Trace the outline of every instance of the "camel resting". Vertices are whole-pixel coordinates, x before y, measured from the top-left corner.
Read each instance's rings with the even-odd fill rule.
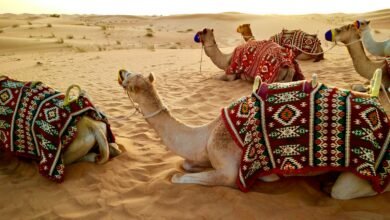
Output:
[[[390,59],[386,59],[381,61],[373,61],[368,58],[365,52],[363,45],[361,41],[361,36],[358,25],[354,24],[350,24],[328,30],[325,34],[325,40],[333,42],[339,42],[343,43],[346,47],[352,59],[353,65],[357,73],[368,80],[372,79],[374,73],[377,68],[381,69],[383,74],[382,79],[382,83],[384,88],[383,91],[387,91],[390,86]]]
[[[371,32],[370,21],[363,20],[361,21],[357,20],[359,21],[355,21],[355,25],[361,30],[362,39],[364,46],[367,50],[369,52],[373,55],[383,57],[389,57],[390,55],[390,39],[382,42],[379,42],[375,41],[373,37]]]
[[[218,68],[224,70],[226,74],[221,77],[222,80],[232,81],[239,78],[251,81],[253,81],[256,76],[260,76],[263,81],[271,83],[274,82],[289,82],[304,79],[299,66],[291,49],[284,48],[273,42],[269,41],[250,41],[246,44],[241,45],[235,48],[234,52],[230,54],[224,54],[219,50],[214,37],[213,29],[204,28],[203,31],[199,31],[194,38],[196,42],[201,42],[204,48],[206,54]]]
[[[40,82],[23,82],[11,79],[5,76],[0,76],[0,151],[9,152],[15,156],[32,159],[39,161],[39,173],[44,176],[56,182],[62,182],[64,178],[65,165],[73,163],[77,161],[88,161],[100,164],[107,162],[110,156],[113,157],[121,153],[117,146],[106,117],[96,109],[87,97],[82,94],[75,100],[69,100],[69,88],[67,96],[55,90]],[[94,152],[90,152],[96,144],[98,145],[98,154]]]
[[[317,35],[313,34],[309,34],[300,30],[289,30],[283,29],[281,33],[276,34],[270,37],[270,41],[271,40],[284,47],[291,47],[296,55],[296,60],[307,60],[314,59],[314,63],[324,59],[323,49],[322,49],[320,40],[318,39]],[[249,24],[238,25],[237,32],[241,34],[246,42],[250,40],[256,40],[252,33],[250,26]]]
[[[387,185],[389,178],[390,151],[388,151],[390,131],[387,115],[383,111],[377,98],[364,94],[339,89],[315,82],[301,81],[288,83],[260,84],[251,95],[242,98],[221,110],[221,115],[211,122],[202,126],[195,127],[186,125],[174,118],[162,102],[154,86],[154,75],[145,76],[120,70],[118,79],[120,84],[127,92],[132,102],[138,103],[140,111],[146,120],[157,132],[166,146],[175,153],[184,158],[183,167],[186,173],[174,174],[171,179],[173,183],[237,187],[246,192],[258,179],[265,181],[276,181],[280,176],[303,175],[312,175],[332,171],[342,172],[331,189],[331,197],[338,199],[350,199],[375,195],[390,189]]]

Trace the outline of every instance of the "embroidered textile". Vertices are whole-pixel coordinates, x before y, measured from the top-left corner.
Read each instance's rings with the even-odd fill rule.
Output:
[[[333,88],[319,84],[313,89],[310,82],[303,81],[288,83],[261,84],[258,90],[250,96],[242,98],[222,110],[222,117],[228,130],[237,144],[242,150],[242,158],[238,173],[237,183],[241,190],[246,191],[259,177],[274,174],[286,175],[305,174],[320,171],[350,171],[362,178],[369,180],[375,190],[379,192],[383,191],[389,181],[390,165],[390,153],[389,148],[390,133],[388,118],[377,98],[362,97],[349,91]]]
[[[318,39],[317,35],[314,35],[308,34],[300,30],[289,30],[283,29],[282,32],[271,37],[270,36],[270,40],[284,47],[291,47],[296,55],[297,56],[302,53],[302,52],[296,49],[296,47],[308,53],[315,53],[321,44],[320,40]]]
[[[255,41],[253,40],[239,46],[234,50],[230,66],[226,69],[226,74],[236,74],[245,79],[254,79],[257,75],[261,77],[262,81],[270,83],[275,82],[278,76],[279,70],[284,67],[291,67],[295,69],[295,73],[293,81],[304,79],[299,66],[295,60],[295,56],[291,49],[282,47],[275,43],[270,41]]]
[[[0,81],[0,150],[8,151],[18,156],[34,159],[39,161],[39,170],[40,174],[57,182],[62,182],[64,177],[64,163],[62,159],[62,154],[75,138],[77,134],[77,129],[76,124],[81,116],[86,115],[92,118],[106,123],[108,132],[108,142],[111,143],[115,141],[106,117],[96,109],[86,97],[80,96],[78,100],[70,103],[70,105],[64,107],[64,95],[40,82],[22,82],[6,78]]]

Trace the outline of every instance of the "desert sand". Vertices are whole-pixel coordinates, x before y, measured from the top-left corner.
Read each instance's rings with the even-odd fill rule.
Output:
[[[13,158],[8,155],[0,155],[0,219],[390,219],[390,192],[373,197],[344,201],[335,200],[320,190],[321,181],[329,176],[285,178],[275,183],[258,182],[250,192],[244,193],[236,189],[225,187],[209,187],[197,185],[177,185],[170,182],[172,173],[182,172],[181,165],[183,159],[167,150],[156,133],[141,115],[132,115],[133,109],[127,96],[117,82],[117,71],[122,68],[146,74],[154,72],[156,79],[155,85],[163,100],[174,116],[187,124],[200,125],[211,121],[220,114],[220,109],[240,97],[250,94],[252,85],[244,81],[223,82],[217,79],[223,72],[215,67],[207,56],[203,55],[202,72],[199,72],[201,46],[193,42],[195,32],[206,27],[213,28],[219,47],[225,52],[233,51],[234,47],[244,42],[235,29],[239,24],[250,23],[256,39],[267,39],[272,35],[280,32],[282,28],[303,30],[310,33],[318,33],[325,50],[332,45],[324,41],[324,34],[328,29],[338,27],[361,18],[370,19],[375,38],[380,41],[390,38],[390,9],[363,14],[302,15],[298,16],[252,15],[233,13],[162,16],[122,16],[62,15],[58,17],[25,14],[21,15],[5,14],[0,15],[0,73],[15,79],[26,81],[42,81],[62,91],[72,84],[79,84],[93,100],[95,105],[108,115],[118,143],[127,151],[105,164],[79,163],[67,166],[64,184],[56,184],[39,175],[35,162]],[[367,83],[355,71],[346,47],[336,47],[325,55],[325,59],[317,64],[310,61],[298,61],[307,79],[314,73],[318,74],[319,81],[348,89],[355,83]]]

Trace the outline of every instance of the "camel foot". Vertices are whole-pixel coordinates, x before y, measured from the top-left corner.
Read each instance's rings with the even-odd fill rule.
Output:
[[[77,161],[84,162],[90,162],[94,163],[98,161],[99,155],[96,153],[93,152],[89,153],[84,156]]]
[[[109,146],[109,153],[110,157],[115,157],[121,154],[122,152],[119,147],[116,143],[110,143]]]
[[[217,170],[211,170],[213,171],[208,171],[197,173],[188,173],[184,174],[178,173],[173,175],[171,179],[172,183],[187,184],[196,184],[214,186],[220,185],[223,186],[235,186],[235,176],[230,177],[222,173],[221,171]]]
[[[356,198],[372,196],[378,194],[372,188],[371,184],[368,181],[358,177],[352,173],[347,172],[343,172],[337,179],[336,182],[332,188],[331,193],[332,198],[343,200],[347,200]]]

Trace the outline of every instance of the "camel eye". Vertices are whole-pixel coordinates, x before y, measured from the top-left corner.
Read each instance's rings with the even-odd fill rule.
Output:
[[[341,30],[337,28],[335,29],[336,33],[340,33],[341,31]]]
[[[207,29],[205,27],[203,30],[203,34],[206,34],[207,33]]]

